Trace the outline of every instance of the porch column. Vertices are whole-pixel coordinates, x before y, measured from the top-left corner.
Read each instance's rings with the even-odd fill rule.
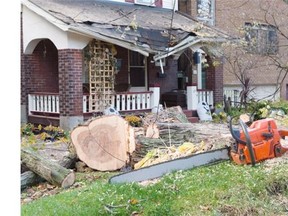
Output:
[[[29,73],[29,70],[25,67],[33,64],[24,64],[26,63],[30,63],[29,60],[31,60],[31,55],[24,55],[23,50],[23,31],[22,12],[21,15],[20,20],[21,18],[20,25],[20,30],[21,36],[20,34],[21,39],[20,43],[21,61],[21,76],[20,74],[21,80],[21,106],[20,110],[21,114],[21,124],[27,123],[28,121],[28,114],[27,116],[28,108],[27,110],[28,104],[28,92],[30,81],[31,74],[27,74]]]
[[[72,129],[84,120],[83,115],[83,100],[82,77],[82,67],[83,69],[82,60],[82,50],[76,49],[63,49],[58,51],[58,58],[59,80],[59,100],[60,122],[60,127],[67,131]]]
[[[198,101],[197,90],[197,86],[187,86],[187,109],[190,110],[195,110],[197,109]]]
[[[152,91],[153,92],[151,96],[151,104],[152,112],[156,111],[155,110],[157,111],[160,101],[160,86],[156,85],[153,85],[149,87],[149,91]]]
[[[222,58],[218,58],[213,61],[218,61],[219,63],[220,64],[216,65],[214,70],[215,72],[215,81],[213,90],[214,98],[214,104],[220,103],[222,104],[224,99],[223,96],[223,60]]]

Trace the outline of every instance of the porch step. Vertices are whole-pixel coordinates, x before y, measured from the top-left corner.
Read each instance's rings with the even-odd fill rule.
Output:
[[[199,118],[196,110],[191,110],[183,109],[184,114],[186,115],[188,120],[190,121],[188,122],[195,123],[199,122]]]
[[[188,121],[192,123],[198,123],[199,122],[199,118],[197,117],[187,117]]]

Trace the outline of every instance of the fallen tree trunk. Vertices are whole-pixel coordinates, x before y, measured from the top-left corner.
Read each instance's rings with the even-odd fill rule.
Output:
[[[56,163],[68,169],[73,169],[75,168],[75,164],[77,160],[77,156],[75,152],[74,152],[69,149],[69,145],[66,143],[43,143],[41,144],[37,144],[33,145],[32,149],[37,149],[37,154],[45,159]],[[26,188],[37,184],[46,180],[34,173],[21,162],[21,188],[22,190]]]
[[[181,145],[186,142],[192,143],[197,146],[197,145],[201,145],[204,149],[202,150],[207,150],[220,148],[231,144],[233,140],[228,127],[225,124],[207,123],[162,123],[157,122],[153,128],[153,133],[149,132],[149,134],[158,134],[158,138],[153,138],[142,136],[138,136],[136,140],[136,149],[132,156],[133,165],[139,162],[147,153],[153,149],[157,149],[166,148],[172,146],[176,147]]]
[[[43,178],[31,171],[26,171],[21,174],[21,191],[28,187],[32,186],[41,182],[45,181],[45,179]]]
[[[134,129],[130,126],[128,122],[121,117],[117,115],[108,115],[106,116],[102,116],[88,122],[88,124],[76,127],[72,132],[71,135],[72,142],[75,147],[78,158],[90,167],[90,168],[102,171],[110,171],[117,170],[125,166],[130,163],[130,155],[135,149],[135,144]]]
[[[60,186],[64,188],[67,188],[74,184],[75,180],[75,173],[71,170],[65,168],[54,162],[48,160],[37,154],[37,151],[33,151],[32,149],[26,148],[25,149],[21,149],[21,159],[22,163],[32,171],[49,182],[50,183],[54,185]]]

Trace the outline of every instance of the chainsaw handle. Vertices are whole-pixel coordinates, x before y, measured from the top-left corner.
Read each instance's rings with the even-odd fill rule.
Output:
[[[248,149],[251,160],[251,163],[253,167],[256,163],[255,156],[252,145],[250,136],[248,132],[246,124],[240,119],[239,121],[244,133],[246,140],[246,145]]]
[[[232,120],[237,116],[235,116],[231,118],[230,121],[230,127],[229,125],[230,132],[232,136],[237,142],[242,144],[245,145],[248,143],[246,142],[245,141],[240,139],[240,135],[238,136],[233,129],[232,122]]]

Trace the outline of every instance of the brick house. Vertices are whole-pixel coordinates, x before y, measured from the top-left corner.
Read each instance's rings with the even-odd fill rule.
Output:
[[[257,99],[288,99],[288,76],[286,76],[287,70],[277,67],[276,63],[272,59],[279,61],[284,67],[288,60],[287,44],[288,28],[287,22],[288,16],[287,14],[288,8],[287,0],[252,0],[254,1],[238,0],[233,1],[225,0],[190,0],[179,2],[179,10],[188,14],[212,26],[216,26],[231,35],[242,39],[250,45],[249,49],[245,49],[246,54],[243,57],[230,55],[232,57],[246,66],[237,70],[245,70],[250,79],[252,91],[250,97]],[[233,91],[240,92],[242,88],[238,78],[236,78],[231,66],[227,60],[224,66],[224,78],[223,83],[225,92]],[[274,94],[277,89],[279,89],[276,94]]]
[[[165,0],[159,1],[155,4],[151,1],[94,1],[69,1],[61,0],[21,0],[21,121],[47,125],[49,124],[58,125],[65,129],[71,129],[88,118],[112,106],[120,112],[152,111],[160,104],[169,106],[179,105],[188,110],[195,110],[198,102],[207,101],[211,106],[223,100],[223,72],[221,64],[216,66],[211,64],[212,60],[220,57],[208,52],[227,39],[228,35],[210,26],[203,25],[193,18],[177,11],[177,2]],[[202,66],[204,61],[206,65],[204,74]]]

